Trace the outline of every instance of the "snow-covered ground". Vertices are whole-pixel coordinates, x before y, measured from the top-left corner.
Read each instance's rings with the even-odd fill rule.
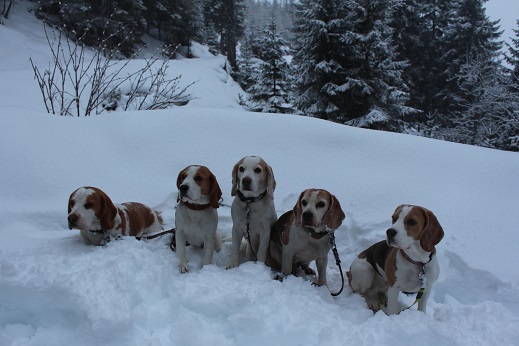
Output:
[[[519,154],[510,153],[399,134],[370,131],[299,116],[250,113],[243,111],[237,102],[240,90],[223,70],[224,58],[207,56],[198,48],[199,59],[173,61],[172,67],[185,84],[199,80],[189,91],[197,98],[184,107],[161,111],[119,112],[85,118],[62,117],[46,115],[28,58],[45,67],[51,57],[41,25],[25,8],[30,3],[19,0],[0,31],[0,345],[434,345],[519,345],[519,275],[517,255],[519,247]],[[177,173],[188,164],[204,164],[214,172],[223,191],[224,204],[231,204],[231,169],[245,155],[260,155],[273,167],[277,184],[275,200],[278,215],[292,208],[301,190],[312,187],[326,188],[338,197],[346,213],[346,220],[337,232],[337,246],[345,271],[357,253],[384,237],[393,210],[401,203],[420,204],[435,212],[446,233],[437,250],[442,273],[429,300],[427,315],[412,308],[395,317],[369,311],[362,298],[346,287],[341,295],[333,298],[326,287],[317,288],[301,278],[290,277],[282,283],[271,279],[269,268],[250,262],[231,270],[225,269],[230,253],[231,218],[229,207],[219,208],[219,229],[226,241],[212,264],[201,269],[201,253],[190,247],[188,254],[191,273],[179,274],[175,254],[168,248],[169,236],[142,242],[131,238],[111,242],[105,247],[85,247],[77,231],[67,230],[67,203],[70,192],[83,185],[99,186],[116,202],[139,201],[162,210],[167,228],[173,227]],[[330,252],[328,279],[331,292],[339,290],[341,284],[339,271]],[[400,297],[411,304],[413,297]]]

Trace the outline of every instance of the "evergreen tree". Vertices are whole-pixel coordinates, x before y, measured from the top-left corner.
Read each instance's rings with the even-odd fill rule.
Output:
[[[85,45],[97,47],[103,43],[103,49],[116,49],[126,56],[130,56],[134,53],[136,45],[140,43],[140,39],[145,30],[145,23],[142,19],[143,13],[146,9],[141,0],[95,0],[91,1],[75,0],[64,2],[57,0],[40,0],[36,14],[40,17],[47,17],[48,22],[63,26],[75,40],[80,40]]]
[[[446,105],[450,105],[450,112],[454,113],[457,117],[453,119],[455,128],[466,134],[464,141],[473,144],[491,147],[504,147],[511,136],[515,135],[517,131],[517,105],[516,98],[511,91],[506,80],[504,70],[498,58],[502,44],[498,39],[501,34],[498,30],[498,21],[490,21],[485,14],[482,0],[459,0],[457,8],[458,16],[454,22],[453,29],[449,36],[450,50],[445,54],[451,63],[449,73],[456,77],[449,80],[441,96]]]
[[[220,37],[215,27],[215,25],[211,20],[206,18],[205,15],[206,12],[204,10],[204,34],[205,42],[209,48],[209,52],[215,55],[219,54],[220,52]]]
[[[256,25],[255,17],[251,12],[247,11],[247,16],[244,22],[244,34],[240,44],[240,53],[238,61],[240,71],[235,74],[237,81],[245,91],[255,82],[252,77],[259,68],[259,59],[257,59],[254,52],[259,50],[255,46],[255,40],[257,39],[258,33]]]
[[[282,0],[280,4],[279,8],[275,9],[278,18],[283,18],[283,20],[278,23],[278,31],[283,39],[288,43],[292,49],[292,43],[294,40],[293,33],[293,29],[296,16],[296,11],[295,4],[298,0]]]
[[[448,81],[452,79],[454,75],[449,75],[449,62],[445,53],[450,49],[447,39],[452,27],[452,19],[456,17],[455,0],[425,0],[421,1],[409,0],[403,0],[402,6],[398,7],[392,24],[394,31],[394,42],[397,48],[398,59],[408,61],[408,66],[404,69],[403,78],[410,91],[409,105],[422,111],[423,116],[417,116],[414,120],[441,119],[438,113],[441,104],[440,97]]]
[[[243,34],[244,7],[242,1],[243,0],[208,0],[205,5],[204,10],[204,15],[206,19],[206,27],[213,29],[220,37],[220,44],[219,51],[226,56],[231,66],[235,70],[237,67],[237,45]]]
[[[423,65],[427,63],[425,56],[428,43],[423,40],[424,26],[425,28],[421,3],[414,0],[403,0],[400,6],[397,6],[391,25],[393,29],[393,40],[396,50],[397,60],[407,62],[407,66],[403,70],[402,76],[403,82],[409,87],[409,105],[418,109],[424,110],[423,103],[424,98],[422,90],[419,87],[421,83],[429,73]],[[424,115],[416,114],[412,119],[403,118],[407,121],[416,121],[425,119]]]
[[[450,29],[446,36],[447,46],[443,59],[447,62],[446,67],[447,79],[444,87],[438,94],[442,113],[447,114],[454,111],[464,111],[460,104],[470,98],[471,94],[467,94],[461,89],[457,79],[452,77],[457,76],[461,70],[471,70],[466,66],[474,63],[479,66],[483,66],[487,69],[492,69],[495,74],[500,72],[500,64],[497,58],[503,43],[498,40],[501,34],[498,30],[498,21],[490,21],[486,15],[482,0],[459,0],[456,4],[456,11],[457,17],[453,19]],[[483,75],[488,76],[490,72],[488,72]]]
[[[358,0],[349,2],[345,33],[341,36],[342,46],[347,49],[345,69],[346,80],[336,88],[346,93],[346,102],[342,110],[343,118],[349,124],[366,127],[397,130],[399,120],[406,115],[416,113],[416,110],[405,105],[408,99],[407,88],[402,79],[403,70],[408,64],[404,61],[399,61],[393,41],[393,29],[390,25],[393,19],[394,14],[401,4],[400,0],[375,1],[371,0]]]
[[[277,22],[277,32],[290,46],[293,40],[292,37],[292,31],[294,19],[294,13],[295,11],[294,4],[297,0],[244,0],[246,19],[248,22],[250,17],[254,17],[255,29],[258,31],[269,26],[273,13],[278,18],[284,19]],[[250,24],[246,24],[247,27]]]
[[[296,41],[296,51],[293,59],[295,75],[294,74],[295,93],[294,100],[295,106],[305,114],[323,119],[328,119],[337,121],[341,119],[340,112],[344,105],[344,91],[334,87],[344,83],[344,69],[341,65],[348,48],[344,47],[340,39],[344,23],[338,18],[343,18],[344,9],[343,1],[335,0],[302,0],[296,5],[297,11],[296,25],[294,30]]]
[[[461,71],[468,71],[467,62],[487,65],[492,65],[498,70],[497,56],[501,44],[497,40],[500,34],[497,28],[497,22],[490,21],[485,15],[483,0],[428,0],[420,1],[404,0],[392,24],[395,28],[395,40],[399,57],[408,61],[409,65],[405,70],[403,77],[410,89],[410,105],[423,111],[424,115],[440,126],[448,126],[453,125],[449,115],[462,110],[468,96],[461,89],[459,75]],[[463,84],[466,90],[466,80]],[[422,121],[427,119],[422,117]]]
[[[205,31],[204,28],[204,19],[203,12],[204,0],[192,0],[188,2],[189,7],[188,10],[189,16],[190,38],[195,41],[204,44],[206,43]]]
[[[512,44],[507,43],[508,53],[505,57],[506,61],[511,65],[510,74],[509,72],[510,83],[513,89],[513,91],[519,94],[519,20],[516,20],[517,28],[513,30],[515,34],[515,38],[512,38]]]
[[[175,52],[179,52],[187,56],[190,56],[189,48],[192,40],[201,40],[204,38],[203,31],[203,14],[201,10],[201,4],[200,0],[178,0],[174,1],[152,0],[143,0],[147,9],[145,17],[147,25],[147,31],[149,35],[156,38],[172,48],[171,55]]]
[[[295,102],[299,109],[310,115],[359,126],[382,128],[395,128],[399,118],[414,111],[404,105],[408,97],[401,77],[405,62],[398,61],[392,40],[393,32],[389,24],[400,1],[349,0],[345,1],[323,0],[325,1],[300,1],[297,31],[298,50],[295,56],[297,96]]]
[[[519,108],[517,96],[509,87],[504,78],[503,67],[498,67],[498,74],[494,63],[481,59],[463,65],[456,79],[460,89],[465,96],[461,101],[462,111],[456,114],[455,127],[462,137],[460,141],[471,144],[495,148],[505,148],[519,150],[519,142],[512,146],[511,139],[519,135]]]
[[[256,111],[274,113],[287,113],[291,108],[289,101],[289,82],[288,65],[284,57],[290,53],[285,42],[277,32],[275,19],[273,17],[269,26],[257,40],[257,42],[254,46],[258,49],[256,56],[261,61],[251,76],[252,83],[247,90],[251,95],[247,105],[251,110]]]

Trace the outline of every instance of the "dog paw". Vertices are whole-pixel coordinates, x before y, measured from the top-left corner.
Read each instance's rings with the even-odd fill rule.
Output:
[[[180,273],[184,274],[185,273],[189,272],[189,271],[186,265],[179,265]]]
[[[284,280],[287,276],[287,275],[280,273],[276,273],[273,277],[273,279],[278,281],[283,282]]]
[[[227,270],[230,269],[237,267],[238,267],[238,263],[232,262],[230,262],[226,267]]]
[[[311,268],[307,267],[302,269],[304,270],[304,271],[307,276],[316,276],[316,272]]]

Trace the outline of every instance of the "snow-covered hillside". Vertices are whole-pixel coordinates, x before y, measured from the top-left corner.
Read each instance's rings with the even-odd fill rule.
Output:
[[[519,271],[515,266],[519,242],[519,154],[467,146],[399,134],[370,131],[294,115],[245,113],[237,103],[240,90],[223,70],[224,57],[210,57],[199,48],[200,59],[172,61],[172,66],[186,84],[199,80],[189,91],[197,98],[184,107],[161,111],[119,112],[85,118],[57,117],[45,113],[28,57],[45,66],[51,59],[41,24],[24,9],[30,3],[18,0],[10,18],[0,30],[0,345],[400,345],[519,345]],[[248,262],[232,270],[225,269],[230,253],[231,216],[229,207],[219,208],[219,229],[225,240],[222,251],[215,255],[214,265],[201,268],[201,253],[190,247],[188,254],[191,273],[179,274],[175,254],[168,248],[169,236],[146,241],[129,238],[112,242],[104,247],[85,247],[77,231],[67,230],[67,197],[75,188],[89,184],[101,188],[116,202],[139,201],[162,210],[167,228],[173,227],[177,173],[189,164],[205,164],[215,173],[222,189],[225,204],[231,204],[231,169],[245,155],[261,155],[273,168],[277,183],[275,201],[278,215],[293,207],[301,190],[313,187],[324,188],[338,196],[347,218],[335,235],[344,271],[358,252],[383,238],[395,207],[402,203],[420,204],[435,212],[446,233],[437,250],[442,273],[433,288],[426,315],[411,308],[395,317],[369,311],[362,298],[346,287],[341,295],[333,298],[326,287],[317,288],[301,278],[290,277],[282,283],[271,279],[271,272],[262,265]],[[331,292],[341,287],[339,270],[330,252],[328,279]],[[411,303],[414,297],[402,297],[403,301]]]

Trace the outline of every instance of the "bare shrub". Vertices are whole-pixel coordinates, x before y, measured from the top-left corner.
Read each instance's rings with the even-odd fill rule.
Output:
[[[99,46],[92,51],[82,42],[81,37],[75,42],[66,37],[64,29],[53,30],[50,34],[45,24],[44,26],[47,41],[52,54],[52,60],[47,68],[42,70],[30,59],[34,74],[42,95],[44,104],[48,113],[64,116],[87,116],[117,109],[127,110],[160,109],[186,104],[194,98],[186,91],[194,82],[183,88],[179,86],[181,76],[170,78],[168,72],[170,60],[161,58],[160,52],[156,53],[151,57],[144,60],[144,65],[136,71],[130,72],[128,66],[131,60],[116,60],[120,53],[119,47],[110,48],[102,42]],[[109,35],[105,41],[110,40]]]

